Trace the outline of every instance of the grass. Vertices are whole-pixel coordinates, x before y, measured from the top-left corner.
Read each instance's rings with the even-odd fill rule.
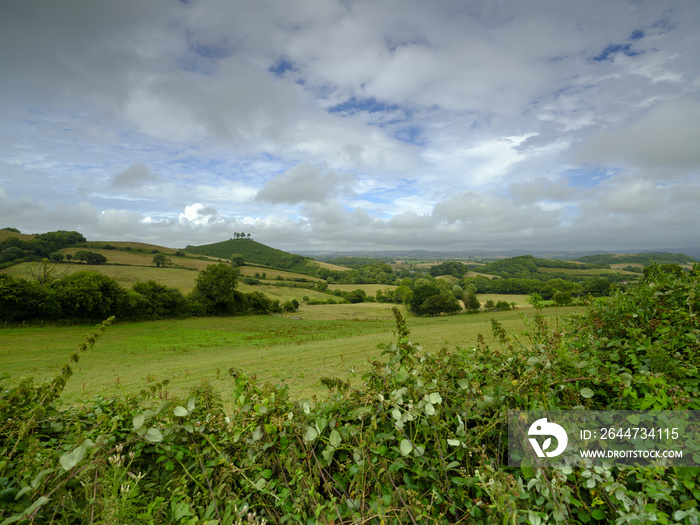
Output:
[[[171,380],[167,395],[183,395],[188,389],[206,379],[225,397],[232,382],[228,375],[229,368],[236,367],[265,381],[290,385],[292,398],[298,399],[325,395],[319,379],[324,376],[347,378],[367,370],[368,362],[381,356],[377,344],[393,341],[394,320],[389,304],[363,303],[357,305],[303,306],[296,315],[188,319],[133,323],[118,323],[108,329],[92,351],[83,356],[64,392],[63,399],[72,404],[100,395],[107,397],[133,393],[166,379]],[[0,329],[0,368],[11,375],[13,381],[31,374],[38,380],[45,380],[58,373],[80,341],[92,328],[85,326],[32,326]],[[496,318],[512,333],[523,328],[523,318],[517,311],[431,318],[407,317],[413,341],[422,344],[426,351],[436,351],[443,347],[452,348],[458,345],[474,345],[480,332],[491,342],[490,318]],[[560,314],[574,311],[570,309],[559,309]]]
[[[63,263],[58,266],[58,274],[69,274],[84,270],[91,270],[98,271],[114,279],[121,285],[129,289],[134,283],[152,280],[167,286],[180,289],[184,294],[193,291],[198,272],[181,268],[157,268],[153,266],[126,266],[106,264],[100,265],[94,265]],[[21,263],[4,269],[0,272],[7,273],[15,277],[20,277],[32,280],[31,272],[37,263]]]

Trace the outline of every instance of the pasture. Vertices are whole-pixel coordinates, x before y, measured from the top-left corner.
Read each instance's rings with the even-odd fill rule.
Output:
[[[199,318],[116,324],[108,328],[93,350],[83,355],[64,391],[63,399],[72,404],[91,399],[96,395],[107,397],[135,393],[166,379],[170,381],[162,395],[183,395],[190,388],[207,379],[225,398],[232,383],[227,372],[232,366],[273,384],[288,384],[293,399],[320,397],[326,393],[319,380],[324,376],[339,377],[359,382],[359,375],[382,353],[377,344],[393,342],[395,328],[391,305],[372,303],[338,305],[304,306],[294,315]],[[92,326],[31,326],[0,329],[0,369],[10,374],[13,382],[30,375],[41,382],[58,373],[85,334],[91,332]],[[425,351],[436,352],[443,348],[476,344],[478,334],[482,334],[492,344],[490,320],[496,317],[511,334],[519,333],[524,326],[524,317],[533,313],[530,308],[518,311],[426,318],[418,318],[405,313],[413,341],[422,345]],[[574,308],[559,309],[559,314],[574,312]],[[554,315],[554,310],[546,310],[547,315]]]

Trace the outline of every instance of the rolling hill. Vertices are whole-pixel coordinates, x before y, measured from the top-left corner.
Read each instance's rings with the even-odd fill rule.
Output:
[[[198,246],[189,245],[184,249],[186,253],[229,259],[233,256],[242,256],[245,262],[267,267],[288,270],[309,275],[315,275],[320,265],[310,258],[276,249],[250,239],[230,239],[226,241]]]

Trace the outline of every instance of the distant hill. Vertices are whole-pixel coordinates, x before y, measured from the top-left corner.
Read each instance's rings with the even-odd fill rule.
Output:
[[[217,257],[228,260],[235,255],[241,255],[246,263],[293,271],[315,276],[320,264],[310,258],[276,249],[250,239],[230,239],[221,242],[197,246],[188,245],[184,250],[188,253]]]
[[[6,229],[0,229],[0,242],[4,241],[12,237],[15,237],[23,241],[28,241],[32,240],[35,236],[14,231],[14,229],[10,229],[4,228]]]
[[[655,263],[662,264],[671,264],[684,265],[694,262],[693,257],[683,254],[664,252],[655,252],[653,253],[623,254],[604,254],[584,256],[576,259],[581,262],[597,264],[618,265],[623,263],[640,264],[647,266]]]

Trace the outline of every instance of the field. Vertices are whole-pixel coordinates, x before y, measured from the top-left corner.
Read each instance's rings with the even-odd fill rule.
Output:
[[[63,397],[69,404],[90,399],[95,395],[110,396],[136,392],[169,378],[168,393],[178,395],[207,378],[224,396],[232,385],[227,370],[234,367],[272,383],[289,384],[292,397],[297,399],[321,396],[326,392],[318,380],[324,376],[347,378],[366,369],[368,361],[379,357],[378,343],[391,343],[395,326],[390,304],[363,303],[342,305],[304,306],[294,315],[207,318],[116,324],[109,328],[92,351],[83,356],[67,386]],[[14,379],[31,374],[38,380],[45,380],[58,373],[80,341],[92,328],[86,326],[0,328],[0,367]],[[518,311],[431,318],[407,317],[413,340],[432,352],[461,345],[474,345],[480,333],[491,342],[490,318],[496,318],[513,334],[524,328],[522,313],[531,314],[529,308]],[[575,311],[570,309],[560,309],[559,314]]]

